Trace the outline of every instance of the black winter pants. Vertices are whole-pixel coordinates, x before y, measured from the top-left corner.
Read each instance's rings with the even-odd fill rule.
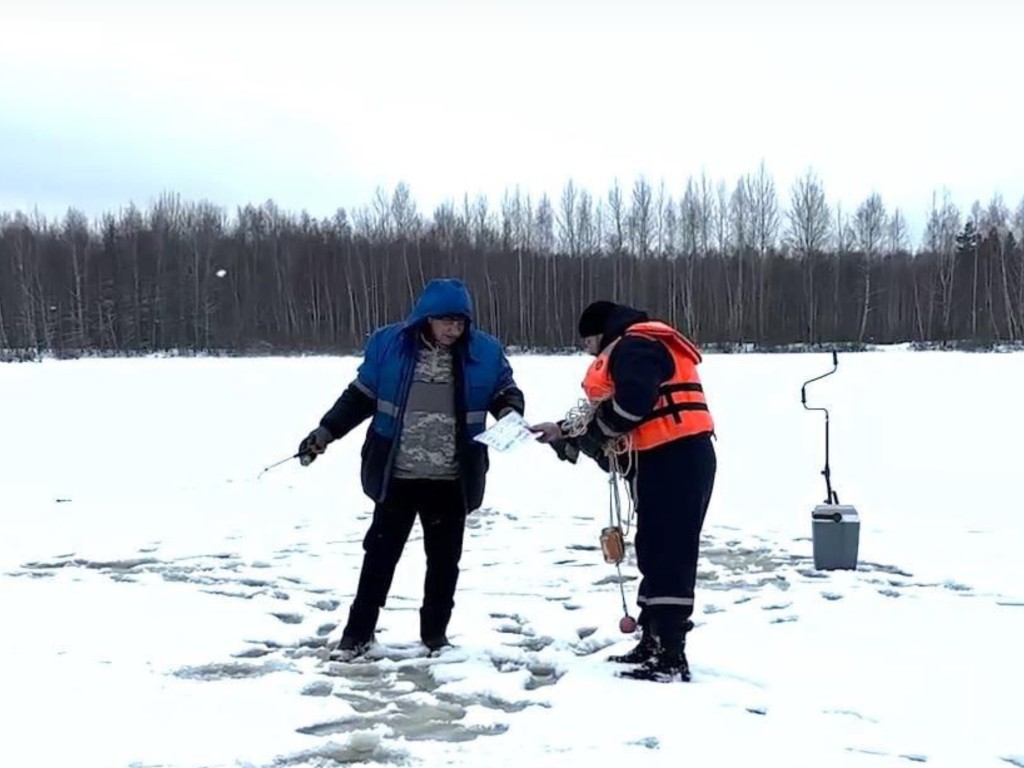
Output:
[[[712,494],[717,466],[715,450],[710,436],[681,439],[638,454],[635,484],[637,530],[634,541],[638,568],[642,576],[638,591],[638,603],[641,608],[639,623],[659,637],[664,645],[680,647],[692,625],[690,618],[694,609],[694,597],[701,531]]]
[[[380,609],[384,607],[398,563],[418,513],[423,528],[426,569],[423,600],[420,616],[421,638],[436,637],[445,633],[453,609],[465,528],[466,511],[459,480],[392,479],[385,501],[375,507],[372,523],[363,540],[364,557],[356,594],[343,635],[360,640],[368,640],[375,630]]]

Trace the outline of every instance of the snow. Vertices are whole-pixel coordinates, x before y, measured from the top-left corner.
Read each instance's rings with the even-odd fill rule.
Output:
[[[362,427],[306,469],[292,460],[256,479],[262,468],[289,455],[350,380],[358,360],[351,358],[77,360],[0,366],[0,766],[332,766],[344,763],[479,766],[671,765],[1024,766],[1019,645],[1024,632],[1024,530],[1017,493],[1024,356],[890,350],[840,355],[838,373],[808,387],[809,403],[831,408],[833,482],[841,502],[855,505],[862,520],[858,571],[813,570],[810,512],[825,497],[823,418],[800,406],[800,384],[832,366],[828,354],[709,355],[701,369],[718,424],[719,475],[705,533],[690,654],[693,683],[666,685],[617,679],[605,656],[633,645],[618,629],[621,607],[614,567],[603,563],[597,537],[607,518],[607,485],[597,467],[563,465],[541,444],[493,454],[486,505],[470,517],[451,637],[456,648],[425,658],[415,642],[424,563],[418,524],[406,549],[380,627],[377,658],[351,665],[320,662],[319,647],[337,637],[356,583],[370,504],[357,487]],[[555,419],[576,402],[586,357],[513,357],[532,421]],[[637,574],[631,560],[622,566],[631,612]]]

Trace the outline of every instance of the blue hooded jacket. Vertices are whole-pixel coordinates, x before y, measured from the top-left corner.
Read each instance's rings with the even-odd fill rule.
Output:
[[[406,403],[413,379],[420,333],[427,318],[461,314],[466,320],[466,331],[454,346],[457,437],[457,454],[467,510],[476,509],[482,501],[486,475],[489,465],[486,446],[471,438],[485,430],[488,412],[496,417],[509,408],[524,413],[523,397],[514,380],[512,369],[498,340],[474,327],[471,298],[463,283],[455,279],[437,279],[428,283],[405,321],[380,328],[369,337],[355,381],[321,422],[337,439],[365,418],[372,415],[362,452],[362,479],[364,492],[377,503],[383,501],[390,480]]]

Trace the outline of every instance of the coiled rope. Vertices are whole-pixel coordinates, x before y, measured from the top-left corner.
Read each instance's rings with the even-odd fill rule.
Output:
[[[636,452],[633,446],[631,435],[627,433],[615,439],[608,439],[603,450],[609,464],[609,527],[617,527],[624,535],[628,534],[635,513],[636,481],[628,494],[629,502],[629,509],[625,525],[622,518],[622,505],[619,484],[620,479],[628,484],[628,476],[635,466]],[[587,431],[602,401],[591,401],[587,399],[580,399],[577,404],[569,410],[561,424],[563,434],[569,438],[581,437]],[[621,570],[621,559],[615,563],[624,614],[628,617],[628,610]]]

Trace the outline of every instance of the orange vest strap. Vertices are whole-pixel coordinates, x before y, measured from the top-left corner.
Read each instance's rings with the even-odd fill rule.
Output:
[[[703,393],[702,383],[696,382],[681,382],[677,383],[664,384],[659,387],[659,396],[668,402],[668,405],[654,409],[641,420],[641,424],[649,422],[670,415],[675,423],[681,423],[680,413],[688,411],[709,411],[706,401],[691,401],[675,402],[672,395],[678,392],[696,392]]]
[[[687,402],[683,403],[676,403],[653,410],[645,417],[641,421],[642,424],[666,416],[672,416],[677,423],[681,422],[680,413],[688,411],[708,411],[709,409],[707,404],[703,402]]]
[[[703,392],[702,384],[698,382],[683,382],[674,384],[664,384],[659,387],[659,394],[670,394],[676,392]]]

